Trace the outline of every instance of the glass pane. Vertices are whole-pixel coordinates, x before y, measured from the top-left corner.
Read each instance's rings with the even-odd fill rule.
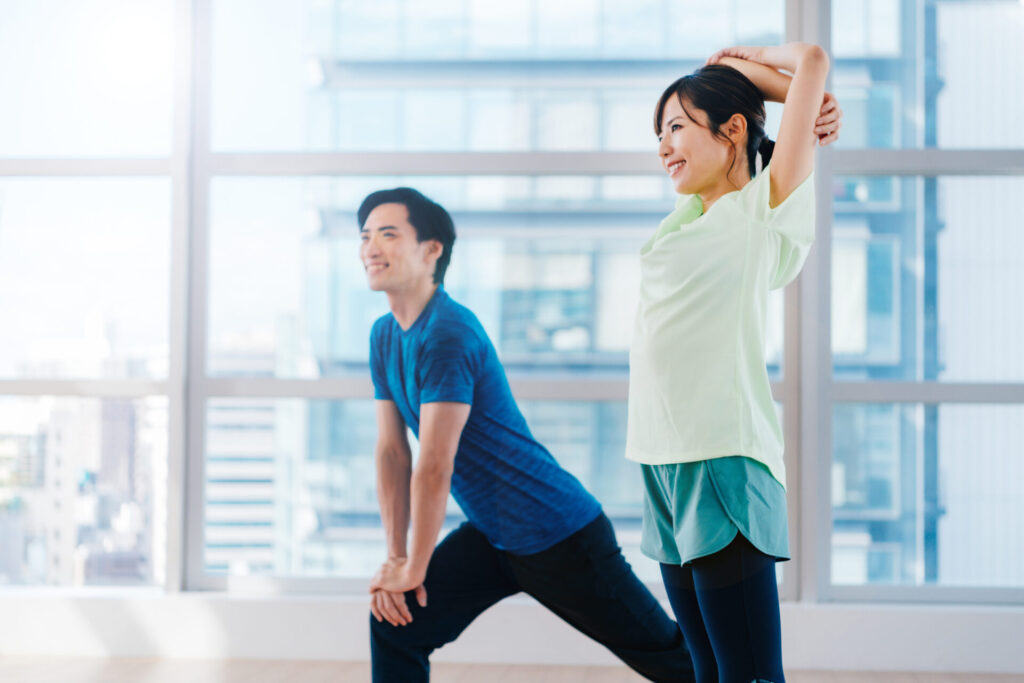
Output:
[[[103,179],[0,179],[0,290],[10,294],[0,297],[0,316],[4,331],[0,336],[0,378],[162,378],[167,376],[169,299],[170,181],[157,179]]]
[[[1024,110],[1024,95],[1019,88],[1006,86],[1024,81],[1024,61],[1020,57],[1019,44],[1024,25],[1024,4],[1017,2],[963,2],[959,0],[848,0],[832,3],[834,88],[846,115],[839,147],[925,148],[1018,148],[1024,146],[1024,129],[1019,125],[1018,112]]]
[[[1024,318],[1019,302],[1024,300],[1024,241],[1016,200],[1024,191],[1024,178],[1006,177],[837,177],[833,242],[832,339],[835,374],[839,379],[1024,382],[1024,361],[1017,341],[1024,336]]]
[[[447,0],[419,3],[305,0],[293,3],[253,4],[244,0],[216,0],[213,4],[212,78],[213,82],[212,139],[216,151],[289,150],[483,151],[655,149],[650,120],[656,99],[670,82],[700,65],[707,56],[725,44],[778,43],[783,38],[783,0],[737,2],[703,8],[667,0],[615,1],[575,0],[552,3],[497,3],[484,0]],[[680,41],[671,27],[696,23],[703,27]]]
[[[88,399],[45,397],[0,397],[0,584],[73,586],[94,585],[163,585],[166,565],[167,399],[158,396],[141,399]]]
[[[625,372],[639,286],[639,249],[673,204],[670,186],[657,177],[368,177],[327,179],[233,178],[213,181],[208,365],[210,374],[291,377],[313,377],[367,371],[369,331],[374,320],[387,311],[385,297],[368,289],[358,257],[359,240],[355,212],[366,193],[385,187],[414,186],[441,203],[453,214],[458,234],[445,286],[454,299],[474,310],[510,371]],[[783,293],[771,297],[768,343],[769,371],[778,376],[782,347]]]
[[[1019,494],[1020,482],[1024,481],[1024,461],[1018,456],[1024,435],[1024,405],[1000,405],[840,404],[834,410],[831,492],[833,509],[832,580],[835,584],[858,585],[871,584],[1024,587],[1024,504]]]
[[[208,403],[205,485],[204,565],[210,573],[351,577],[370,577],[386,555],[375,489],[374,444],[377,436],[373,400],[338,401],[251,399],[215,399]],[[624,402],[552,402],[526,401],[519,403],[535,437],[601,501],[614,524],[629,561],[644,580],[659,580],[657,564],[639,554],[642,485],[639,466],[624,459],[626,407]],[[465,519],[450,498],[445,532]],[[417,441],[409,435],[415,458]]]
[[[4,0],[0,34],[0,91],[4,96],[4,106],[0,107],[0,156],[72,157],[83,156],[157,156],[171,153],[174,30],[175,20],[172,0]]]

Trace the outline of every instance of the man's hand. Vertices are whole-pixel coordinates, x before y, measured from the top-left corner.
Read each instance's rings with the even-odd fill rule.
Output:
[[[421,587],[425,577],[422,572],[415,572],[407,558],[393,558],[384,563],[373,578],[370,585],[371,592],[378,590],[403,593]]]
[[[385,620],[394,626],[403,626],[412,622],[412,616],[407,606],[404,593],[381,590],[372,591],[370,606],[372,615],[380,622]],[[417,588],[417,599],[421,606],[426,606],[426,592],[422,585]]]
[[[427,607],[427,593],[423,583],[425,577],[413,571],[406,558],[393,558],[384,563],[373,578],[370,585],[371,599],[371,611],[378,621],[386,620],[394,626],[405,626],[413,620],[407,606],[404,593],[415,589],[415,597],[420,607]]]
[[[836,99],[833,94],[826,92],[818,117],[815,122],[814,132],[818,139],[818,145],[823,146],[833,143],[838,137],[842,122],[843,113]]]

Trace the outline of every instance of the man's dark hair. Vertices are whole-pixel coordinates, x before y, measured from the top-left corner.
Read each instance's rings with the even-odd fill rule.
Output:
[[[455,237],[454,223],[448,212],[441,206],[414,189],[405,187],[376,191],[367,196],[360,205],[357,213],[360,230],[364,227],[369,214],[380,205],[392,203],[401,204],[407,208],[409,222],[415,230],[419,242],[435,240],[442,244],[442,252],[436,263],[434,278],[434,284],[442,284],[446,270],[449,264]]]

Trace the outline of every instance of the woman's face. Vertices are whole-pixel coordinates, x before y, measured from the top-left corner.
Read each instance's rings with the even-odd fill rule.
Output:
[[[724,140],[715,137],[708,127],[706,114],[688,103],[685,111],[676,95],[668,99],[664,109],[658,151],[662,166],[668,174],[677,193],[690,195],[699,194],[717,186],[725,179],[734,155],[732,146]],[[691,120],[686,111],[690,112],[698,121]]]

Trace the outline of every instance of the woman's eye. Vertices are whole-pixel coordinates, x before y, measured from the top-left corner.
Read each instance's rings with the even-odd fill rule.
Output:
[[[677,130],[682,128],[681,124],[672,124],[670,128],[671,131],[674,132]]]

